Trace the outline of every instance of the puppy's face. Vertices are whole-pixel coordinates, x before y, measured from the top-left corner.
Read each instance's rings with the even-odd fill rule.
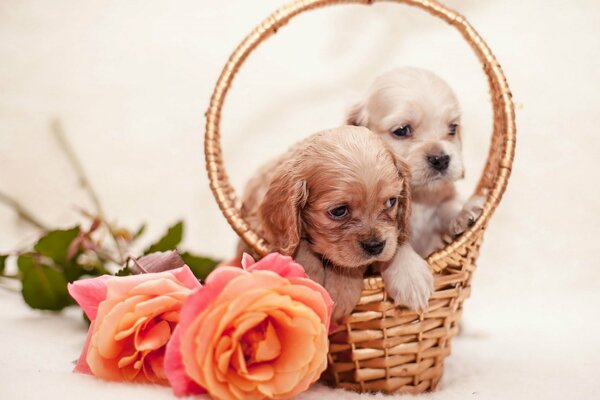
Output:
[[[292,171],[287,170],[286,178],[299,181],[305,192],[303,203],[297,206],[299,237],[307,240],[312,252],[340,267],[350,268],[364,266],[377,261],[387,261],[392,258],[396,250],[399,238],[405,236],[408,212],[407,176],[404,166],[398,168],[391,153],[377,136],[363,128],[343,127],[313,137],[299,153]],[[269,192],[276,193],[270,189],[265,200],[269,200]],[[268,209],[263,209],[262,214],[268,213]]]
[[[445,182],[452,182],[464,176],[460,127],[460,109],[454,93],[444,81],[429,71],[411,68],[404,68],[391,71],[379,77],[375,82],[366,101],[355,106],[351,109],[347,119],[352,125],[363,125],[375,132],[392,148],[396,155],[406,161],[411,169],[411,183],[414,189],[425,188],[435,189],[436,185]]]

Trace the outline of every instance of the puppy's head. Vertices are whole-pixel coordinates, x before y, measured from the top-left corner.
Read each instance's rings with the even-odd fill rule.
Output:
[[[347,126],[319,133],[304,141],[290,159],[278,168],[260,207],[259,213],[265,237],[274,249],[293,255],[301,238],[306,239],[314,253],[338,266],[348,268],[364,266],[377,261],[387,261],[394,255],[398,242],[406,240],[409,214],[408,169],[405,164],[396,164],[393,154],[378,137],[365,128]]]
[[[411,185],[416,190],[423,188],[434,189],[437,185],[457,180],[464,176],[460,122],[460,109],[457,99],[450,87],[440,78],[431,72],[415,68],[400,68],[388,72],[378,77],[373,84],[366,99],[352,107],[347,114],[346,122],[351,125],[365,126],[379,135],[391,146],[396,156],[405,160],[411,168]]]

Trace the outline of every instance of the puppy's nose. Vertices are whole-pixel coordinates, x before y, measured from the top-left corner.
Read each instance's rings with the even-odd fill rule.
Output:
[[[450,156],[446,154],[441,154],[437,155],[431,155],[427,156],[427,160],[431,167],[437,171],[442,172],[446,170],[448,168],[450,160]]]
[[[366,241],[360,242],[361,246],[365,252],[369,255],[374,256],[379,255],[383,250],[385,246],[386,242],[385,240],[368,240],[370,241]]]

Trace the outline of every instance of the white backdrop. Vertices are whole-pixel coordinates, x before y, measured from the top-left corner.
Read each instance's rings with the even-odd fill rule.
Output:
[[[73,205],[91,206],[49,131],[49,120],[60,118],[110,218],[132,228],[148,221],[148,240],[159,236],[167,226],[181,217],[188,224],[184,247],[218,257],[231,256],[236,240],[211,195],[205,174],[202,143],[204,114],[215,80],[234,47],[251,29],[282,2],[278,1],[87,1],[60,0],[52,1],[0,1],[0,190],[17,198],[50,226],[68,226],[78,219]],[[596,238],[600,237],[599,155],[600,55],[600,3],[594,0],[560,1],[505,1],[446,0],[446,4],[461,11],[482,34],[502,64],[517,102],[518,134],[517,156],[509,189],[488,230],[476,274],[472,298],[466,304],[463,336],[456,340],[441,389],[430,398],[592,398],[598,386],[594,371],[600,367],[599,323],[600,277]],[[223,144],[229,175],[238,189],[261,162],[306,135],[341,123],[344,109],[366,89],[372,77],[394,66],[411,65],[432,69],[452,84],[463,106],[467,176],[460,188],[469,193],[485,160],[491,124],[491,113],[484,74],[470,49],[452,29],[420,11],[392,5],[334,7],[298,17],[253,54],[238,76],[223,112]],[[36,398],[42,388],[47,398],[144,396],[148,398],[169,398],[169,391],[100,383],[68,373],[83,341],[83,327],[74,311],[59,317],[27,310],[17,295],[0,291],[0,339],[6,348],[0,358],[0,398]],[[37,233],[0,204],[0,253],[31,244]],[[309,398],[332,393],[321,389],[305,394]]]

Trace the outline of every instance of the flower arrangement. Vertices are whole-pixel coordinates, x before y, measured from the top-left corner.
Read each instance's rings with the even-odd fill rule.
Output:
[[[94,375],[107,380],[170,383],[176,396],[207,393],[218,399],[286,399],[301,393],[317,380],[326,367],[328,346],[327,336],[333,303],[325,289],[308,278],[301,266],[288,257],[273,253],[257,262],[245,254],[241,267],[225,266],[215,269],[201,286],[187,265],[171,270],[123,277],[105,276],[79,281],[69,285],[69,292],[84,310],[91,321],[87,339],[75,371]],[[162,262],[156,262],[153,268],[164,269]]]
[[[248,255],[244,255],[239,266],[223,266],[215,269],[218,262],[210,258],[177,251],[184,229],[183,221],[171,226],[163,236],[140,251],[133,250],[145,230],[145,224],[133,231],[108,222],[97,196],[69,144],[59,123],[54,121],[51,128],[95,207],[95,211],[79,210],[85,221],[69,229],[50,229],[12,197],[0,192],[0,202],[14,208],[18,217],[41,231],[39,239],[32,246],[6,254],[0,254],[0,286],[12,290],[16,287],[7,283],[20,282],[22,298],[31,308],[56,311],[78,303],[89,323],[87,337],[74,371],[107,380],[170,385],[177,396],[206,393],[218,399],[287,399],[301,393],[320,377],[327,364],[328,334],[333,303],[325,289],[307,277],[303,267],[288,257],[273,253],[256,262]]]

